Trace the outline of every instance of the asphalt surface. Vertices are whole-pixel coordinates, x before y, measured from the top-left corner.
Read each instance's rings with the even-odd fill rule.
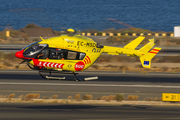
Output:
[[[40,77],[37,71],[24,71],[6,70],[4,71],[0,71],[0,95],[7,95],[13,93],[18,97],[20,95],[24,95],[30,93],[40,93],[41,97],[46,96],[58,95],[58,98],[66,98],[70,95],[73,96],[77,94],[85,95],[86,94],[91,94],[94,98],[104,96],[110,95],[114,95],[118,93],[122,93],[125,97],[128,95],[138,95],[142,101],[145,97],[161,97],[163,92],[172,93],[179,93],[180,89],[180,74],[154,73],[149,73],[145,74],[139,73],[133,73],[111,72],[90,72],[86,71],[79,74],[78,77],[82,78],[85,77],[94,76],[98,75],[100,79],[96,80],[80,82],[72,81],[50,80],[46,80]],[[104,119],[107,120],[167,120],[180,119],[180,108],[177,106],[158,106],[136,105],[93,105],[61,104],[57,104],[27,103],[0,103],[0,120],[33,120],[40,119],[47,120],[51,119],[52,120],[71,120],[89,120],[93,119],[100,120]],[[69,79],[74,77],[68,75],[64,75]]]
[[[55,94],[59,96],[57,97],[63,99],[69,96],[74,96],[77,94],[81,94],[81,96],[87,94],[91,94],[95,98],[104,96],[115,95],[121,92],[126,97],[129,95],[138,95],[140,101],[147,97],[161,97],[163,93],[179,93],[180,89],[180,74],[153,73],[148,73],[144,74],[140,73],[133,73],[111,72],[90,72],[84,71],[86,72],[79,73],[78,77],[83,79],[83,78],[95,76],[99,76],[98,80],[85,81],[81,82],[73,81],[51,80],[46,80],[40,77],[37,71],[11,71],[5,70],[7,71],[0,71],[0,95],[8,95],[14,93],[17,97],[20,95],[25,95],[31,93],[40,93],[41,97],[46,96],[50,97]],[[73,75],[61,75],[66,77],[66,79],[73,79]],[[57,76],[57,75],[51,74]]]
[[[168,106],[152,106],[140,105],[136,106],[126,105],[117,106],[107,105],[88,105],[58,104],[38,104],[32,103],[34,104],[16,103],[0,103],[0,119],[3,120],[35,120],[39,119],[46,120],[90,120],[94,119],[99,120],[148,120],[176,120],[180,119],[180,108],[175,106],[172,107]]]

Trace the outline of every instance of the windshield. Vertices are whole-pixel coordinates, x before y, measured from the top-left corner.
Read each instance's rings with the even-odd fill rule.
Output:
[[[21,49],[21,50],[25,50],[26,48],[30,48],[29,47],[34,45],[40,42],[41,41],[36,41],[38,42],[34,42]]]
[[[36,57],[37,54],[44,49],[47,45],[48,44],[38,44],[38,42],[36,43],[32,43],[34,44],[29,45],[29,49],[28,46],[26,47],[24,53],[23,51],[23,55],[24,57],[28,57],[32,58]],[[27,49],[26,50],[26,48],[27,48]]]

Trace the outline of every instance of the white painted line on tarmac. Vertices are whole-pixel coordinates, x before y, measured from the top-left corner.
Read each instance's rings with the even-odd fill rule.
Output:
[[[180,86],[171,86],[155,85],[117,85],[101,84],[70,84],[54,83],[24,83],[8,82],[0,82],[0,85],[35,85],[50,86],[85,86],[100,87],[141,87],[145,88],[143,87],[150,88],[180,88]]]
[[[117,72],[101,71],[86,71],[82,72],[76,72],[80,74],[79,75],[83,76],[84,75],[91,75],[95,76],[93,75],[102,76],[132,76],[130,77],[134,76],[138,76],[137,77],[141,76],[146,77],[169,77],[167,78],[171,77],[180,78],[180,74],[174,73],[142,73],[136,72],[138,73],[134,72],[124,72],[126,73],[121,72]],[[2,70],[4,71],[0,71],[0,73],[7,74],[20,74],[18,73],[24,74],[28,73],[29,74],[38,75],[38,71],[26,70]]]

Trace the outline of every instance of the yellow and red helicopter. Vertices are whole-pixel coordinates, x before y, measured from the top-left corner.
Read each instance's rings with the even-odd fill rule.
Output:
[[[107,53],[113,55],[126,54],[129,56],[137,56],[139,57],[143,67],[150,68],[151,66],[151,59],[162,49],[158,47],[156,47],[151,50],[151,49],[154,45],[154,39],[149,39],[149,43],[148,43],[144,46],[138,50],[134,50],[142,41],[145,37],[141,36],[138,37],[134,40],[126,45],[122,48],[119,47],[105,46],[101,44],[96,42],[92,39],[85,36],[83,36],[79,34],[75,34],[75,31],[72,29],[68,29],[69,34],[59,35],[61,36],[44,39],[40,37],[42,41],[38,41],[31,44],[27,46],[20,51],[16,52],[15,57],[19,58],[24,60],[20,63],[26,62],[29,67],[34,70],[38,70],[41,76],[46,79],[66,79],[63,77],[64,78],[59,78],[48,76],[44,76],[40,73],[45,72],[47,72],[51,74],[53,72],[68,73],[75,75],[73,80],[78,81],[81,79],[77,79],[76,76],[77,75],[76,71],[83,71],[92,65],[98,58],[102,53]],[[92,79],[96,79],[98,78],[94,78]]]

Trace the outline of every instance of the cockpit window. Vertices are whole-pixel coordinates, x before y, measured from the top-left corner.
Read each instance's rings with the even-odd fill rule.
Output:
[[[32,58],[36,57],[37,54],[44,49],[47,45],[48,44],[40,44],[34,43],[36,44],[32,44],[29,48],[27,46],[27,49],[23,52],[23,56],[26,57]]]
[[[36,59],[44,59],[48,58],[49,54],[49,49],[45,49],[43,50],[37,55]]]
[[[25,49],[38,43],[40,42],[38,41],[36,42],[34,42],[30,44],[23,48],[21,49],[24,49],[25,51]]]

